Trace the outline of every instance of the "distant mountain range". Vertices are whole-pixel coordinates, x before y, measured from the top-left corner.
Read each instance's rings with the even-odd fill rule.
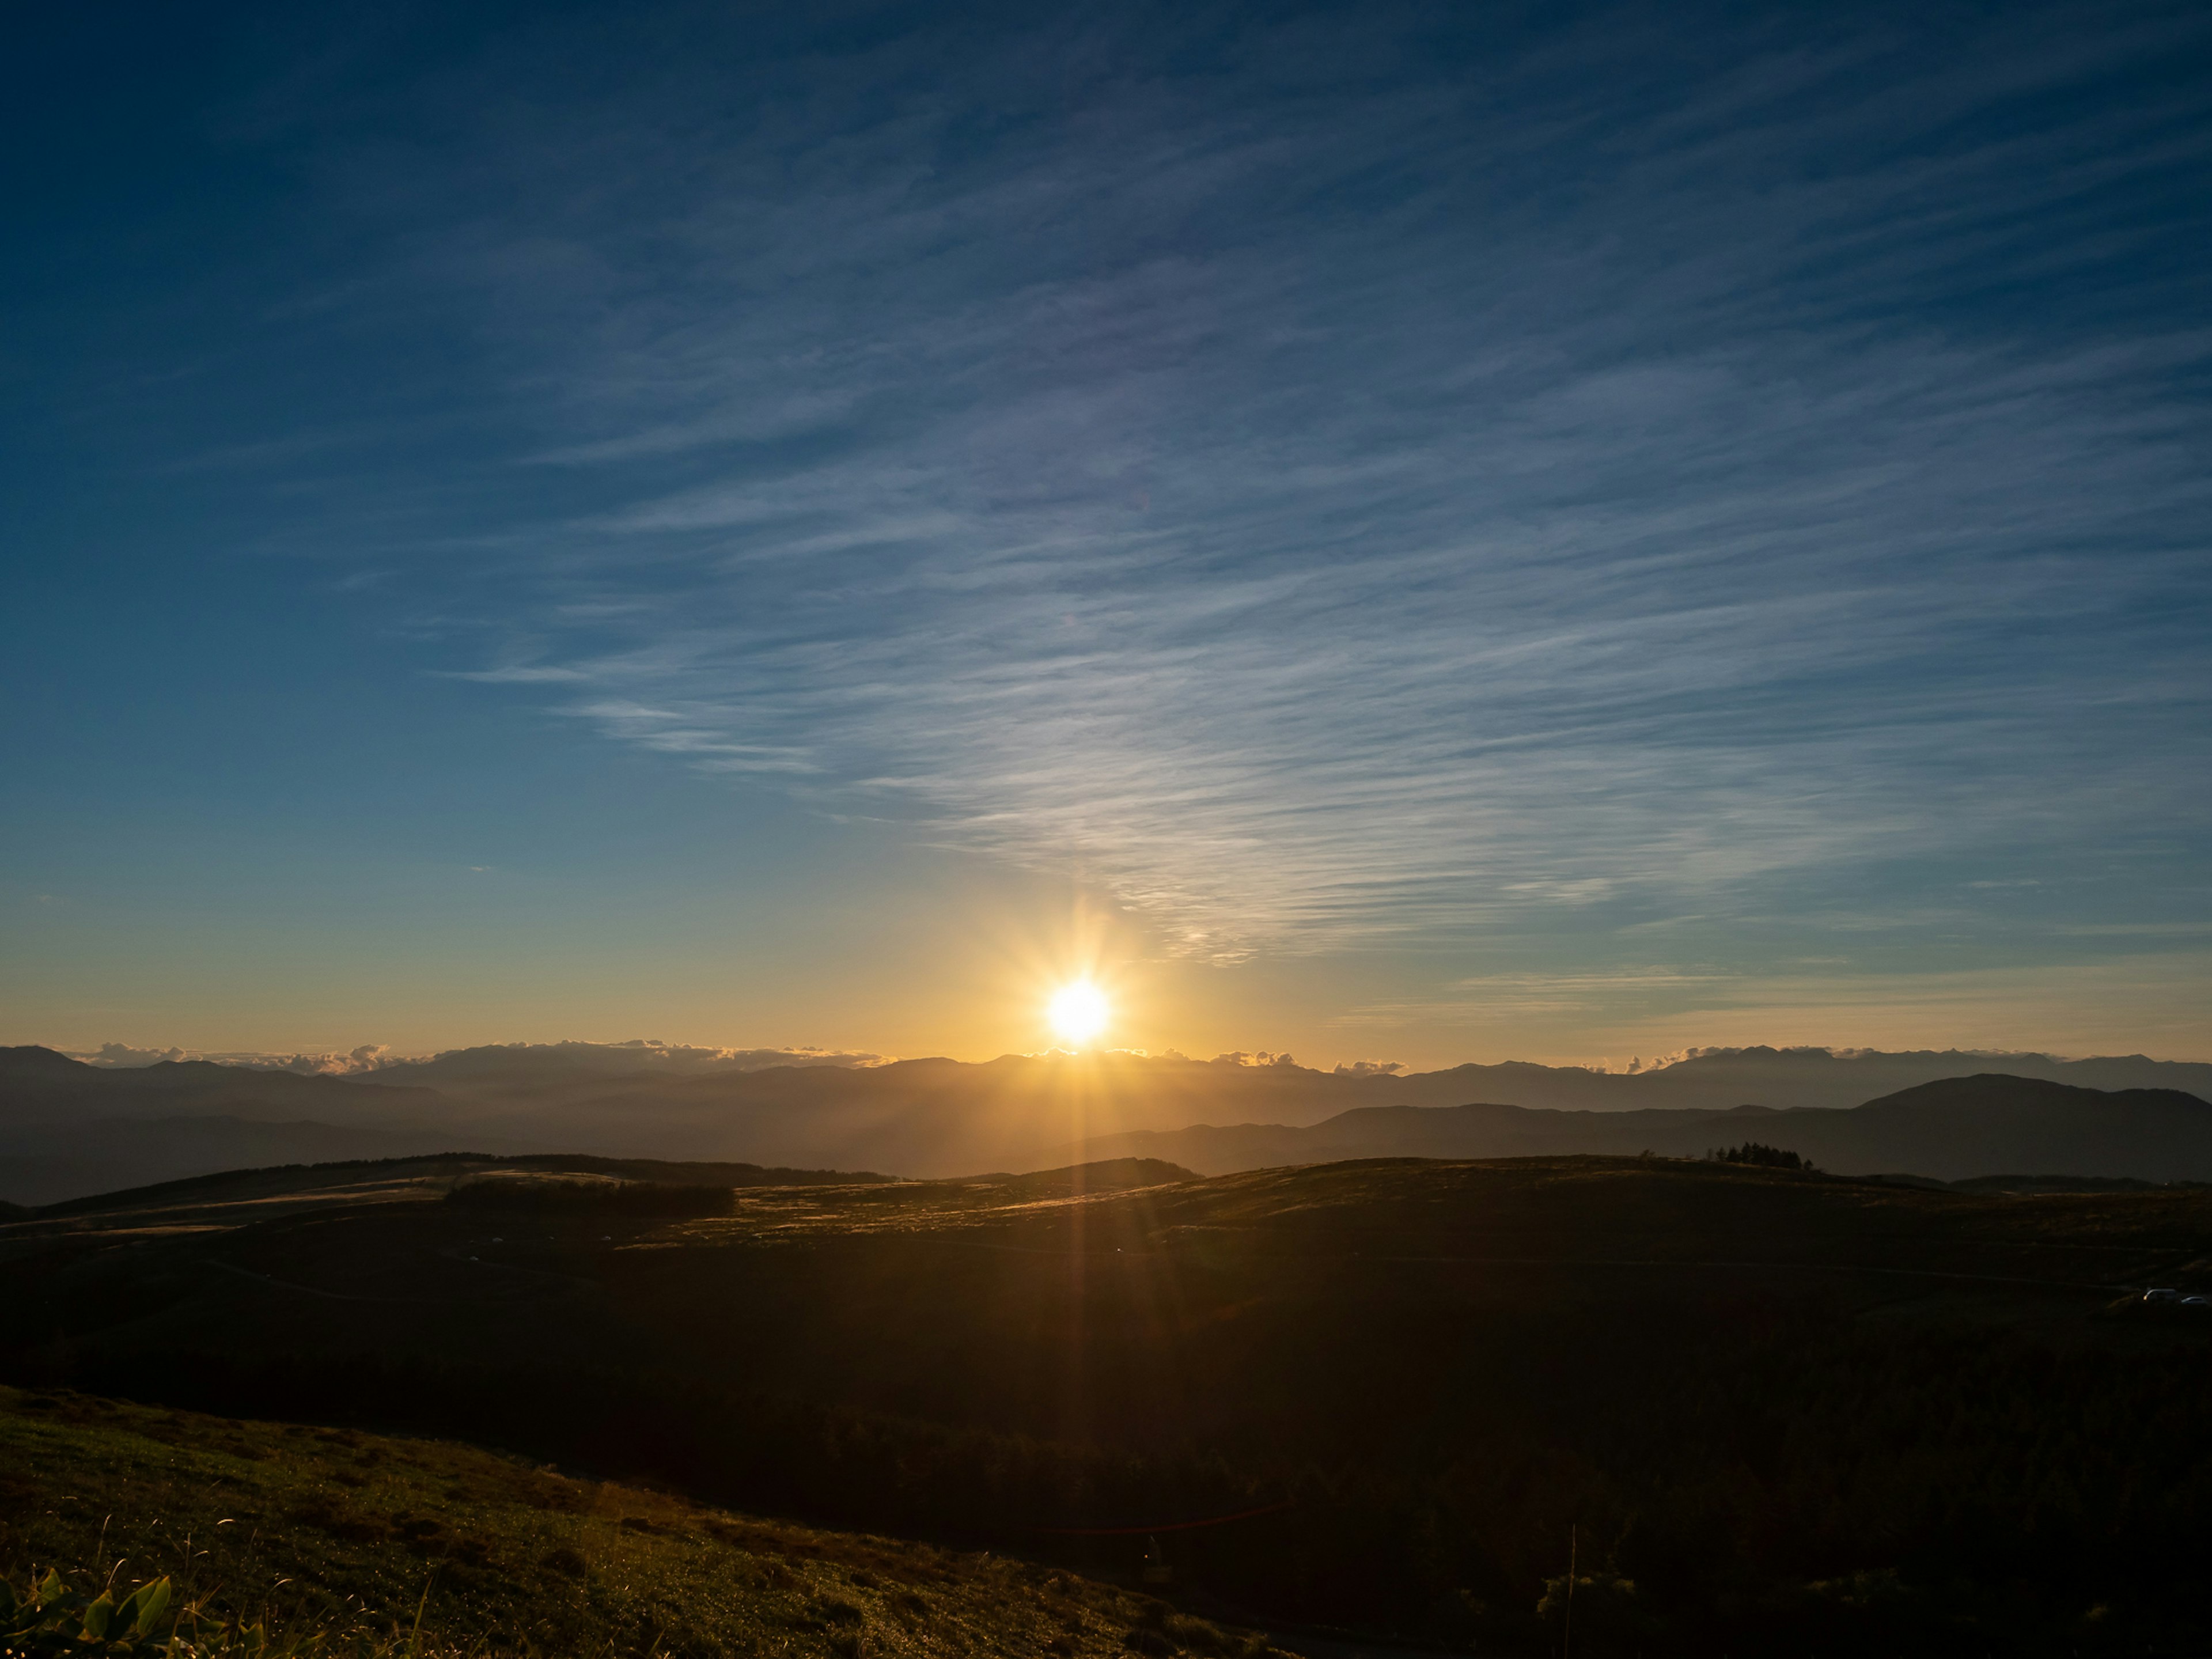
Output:
[[[629,1045],[565,1044],[478,1048],[335,1077],[181,1060],[137,1067],[92,1066],[40,1047],[0,1049],[0,1198],[33,1203],[246,1165],[448,1152],[567,1152],[947,1176],[1126,1155],[1159,1156],[1208,1173],[1277,1164],[1386,1155],[1474,1157],[1578,1151],[1686,1152],[1744,1138],[1780,1142],[1839,1172],[1883,1170],[1948,1178],[2014,1172],[2173,1178],[2212,1176],[2201,1128],[2212,1066],[2128,1057],[2072,1060],[1947,1051],[1889,1054],[1759,1048],[1711,1052],[1629,1075],[1514,1062],[1409,1075],[1346,1075],[1298,1067],[1115,1054],[1012,1056],[978,1065],[929,1058],[865,1067],[812,1064],[741,1070],[668,1066]],[[1962,1078],[1977,1089],[1923,1096],[1922,1085]]]
[[[1740,1107],[1723,1111],[1652,1109],[1606,1114],[1485,1103],[1436,1109],[1398,1106],[1353,1109],[1307,1127],[1254,1124],[1127,1133],[1091,1139],[1071,1152],[1084,1158],[1144,1157],[1170,1159],[1206,1175],[1361,1158],[1409,1157],[1466,1159],[1585,1153],[1692,1157],[1753,1140],[1797,1153],[1833,1174],[1900,1173],[1954,1181],[2009,1171],[2162,1181],[2212,1179],[2212,1103],[2177,1090],[2102,1091],[2001,1074],[1984,1074],[1926,1083],[1850,1109]]]

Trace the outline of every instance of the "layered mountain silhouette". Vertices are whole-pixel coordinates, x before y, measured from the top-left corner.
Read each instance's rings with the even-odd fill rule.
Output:
[[[2212,1066],[2128,1057],[2076,1060],[1947,1052],[1880,1054],[1760,1048],[1714,1052],[1628,1075],[1515,1062],[1409,1075],[1345,1075],[1299,1067],[1125,1054],[1009,1056],[981,1065],[927,1058],[875,1066],[672,1066],[635,1045],[561,1044],[483,1047],[335,1077],[195,1061],[102,1068],[37,1047],[0,1049],[0,1198],[30,1203],[250,1165],[452,1152],[565,1152],[947,1176],[1130,1155],[1164,1158],[1207,1173],[1349,1158],[1612,1152],[1687,1154],[1746,1138],[1785,1146],[1838,1172],[1889,1170],[1946,1178],[2014,1172],[2173,1178],[2210,1178]]]
[[[1750,1139],[1796,1152],[1834,1174],[1902,1173],[1952,1181],[2012,1171],[2166,1181],[2212,1179],[2212,1103],[2182,1091],[2145,1089],[2106,1091],[2001,1074],[1984,1074],[1926,1083],[1850,1109],[1783,1109],[1748,1104],[1724,1111],[1643,1109],[1613,1113],[1555,1110],[1487,1103],[1447,1108],[1389,1107],[1352,1109],[1314,1126],[1249,1125],[1129,1133],[1086,1141],[1082,1156],[1170,1158],[1206,1175],[1371,1158],[1486,1158],[1587,1153],[1694,1157]]]

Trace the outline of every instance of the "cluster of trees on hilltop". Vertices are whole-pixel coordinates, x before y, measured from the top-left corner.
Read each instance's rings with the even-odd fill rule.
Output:
[[[1809,1170],[1814,1167],[1797,1153],[1747,1139],[1741,1146],[1722,1149],[1708,1155],[1717,1162],[1766,1168]]]

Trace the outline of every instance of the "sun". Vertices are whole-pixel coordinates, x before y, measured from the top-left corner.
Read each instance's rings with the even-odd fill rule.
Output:
[[[1087,981],[1079,981],[1065,986],[1053,995],[1048,1006],[1048,1017],[1057,1036],[1067,1042],[1079,1046],[1088,1042],[1106,1027],[1109,1012],[1106,999],[1099,990]]]

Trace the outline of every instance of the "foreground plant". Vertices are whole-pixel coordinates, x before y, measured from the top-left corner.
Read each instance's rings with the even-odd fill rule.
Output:
[[[74,1589],[58,1571],[50,1569],[22,1587],[0,1582],[0,1659],[120,1659],[120,1656],[161,1656],[163,1659],[307,1659],[324,1651],[330,1632],[307,1630],[272,1635],[265,1623],[211,1616],[199,1602],[179,1602],[167,1576],[140,1583],[118,1600],[109,1583],[94,1594]],[[351,1643],[349,1649],[365,1659],[402,1654],[415,1659],[420,1622],[416,1634]]]

